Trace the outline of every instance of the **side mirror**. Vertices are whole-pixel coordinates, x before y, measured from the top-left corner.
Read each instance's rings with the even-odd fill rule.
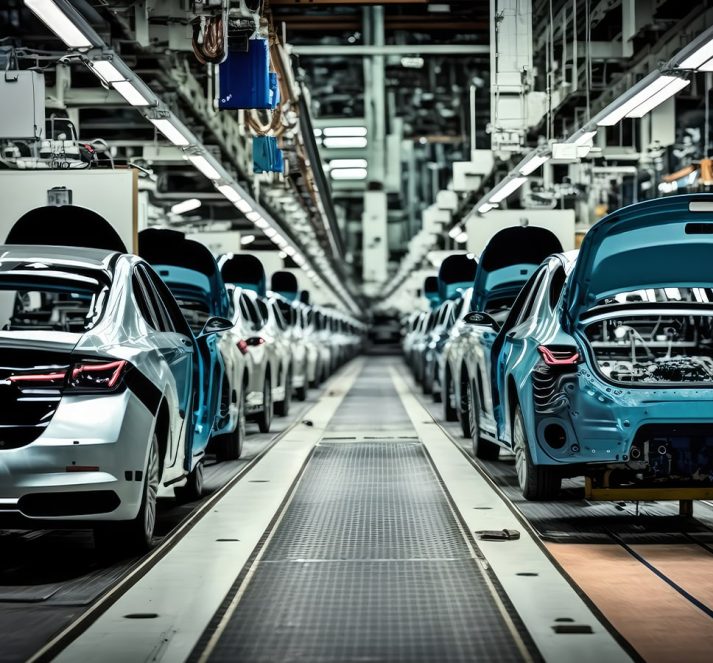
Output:
[[[233,323],[226,318],[218,316],[213,316],[206,321],[198,337],[203,337],[214,334],[228,331],[233,328]]]
[[[469,324],[485,326],[489,327],[496,331],[500,330],[500,324],[488,313],[477,311],[472,311],[464,316],[464,321]]]

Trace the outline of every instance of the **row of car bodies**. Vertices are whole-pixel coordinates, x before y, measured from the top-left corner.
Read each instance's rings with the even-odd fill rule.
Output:
[[[0,526],[26,528],[67,526],[94,527],[97,543],[112,547],[139,549],[151,546],[159,497],[196,499],[203,490],[203,460],[212,451],[220,461],[239,458],[249,418],[256,420],[262,432],[269,431],[273,413],[287,415],[292,395],[304,400],[308,384],[315,386],[361,349],[362,325],[343,314],[309,305],[262,288],[244,274],[265,273],[255,257],[226,256],[219,265],[207,248],[173,231],[150,229],[139,234],[139,256],[113,250],[35,245],[0,246],[0,352],[4,356],[0,368]],[[239,273],[241,281],[229,281]]]
[[[403,347],[415,376],[443,403],[445,418],[460,421],[464,436],[472,437],[475,456],[494,461],[503,447],[514,453],[520,488],[527,499],[555,499],[565,477],[585,476],[588,494],[603,496],[652,490],[661,496],[686,494],[705,496],[713,487],[713,279],[708,264],[713,251],[713,198],[703,194],[651,200],[624,208],[599,221],[584,238],[580,250],[562,253],[554,236],[538,228],[514,228],[495,235],[481,257],[472,288],[464,291],[458,305],[443,301],[437,309],[410,317]],[[435,387],[428,383],[418,368],[424,332],[432,334],[440,322],[449,328]]]

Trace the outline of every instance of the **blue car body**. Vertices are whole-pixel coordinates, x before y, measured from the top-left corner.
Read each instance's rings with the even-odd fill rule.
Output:
[[[713,196],[691,195],[651,200],[618,210],[597,223],[585,237],[580,251],[549,257],[524,286],[491,347],[491,389],[495,430],[481,431],[490,441],[514,450],[519,479],[525,498],[538,499],[556,496],[562,476],[586,475],[594,488],[688,486],[709,489],[713,486],[713,246]]]

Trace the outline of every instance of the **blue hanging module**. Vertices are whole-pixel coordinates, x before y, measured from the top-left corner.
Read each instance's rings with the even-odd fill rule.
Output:
[[[273,136],[255,136],[253,139],[253,173],[276,172],[283,172],[284,164],[282,152],[277,145],[277,139]]]
[[[270,62],[268,40],[259,38],[248,40],[248,51],[233,50],[229,48],[226,60],[219,65],[219,94],[218,105],[219,109],[274,109],[279,99],[279,94],[276,74],[269,71]]]

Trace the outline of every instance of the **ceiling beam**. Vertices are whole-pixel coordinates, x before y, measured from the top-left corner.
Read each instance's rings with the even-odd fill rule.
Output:
[[[303,56],[350,56],[399,55],[451,55],[456,56],[479,55],[490,55],[490,45],[476,44],[450,44],[402,45],[357,45],[353,46],[341,45],[313,45],[291,46],[292,53]]]

